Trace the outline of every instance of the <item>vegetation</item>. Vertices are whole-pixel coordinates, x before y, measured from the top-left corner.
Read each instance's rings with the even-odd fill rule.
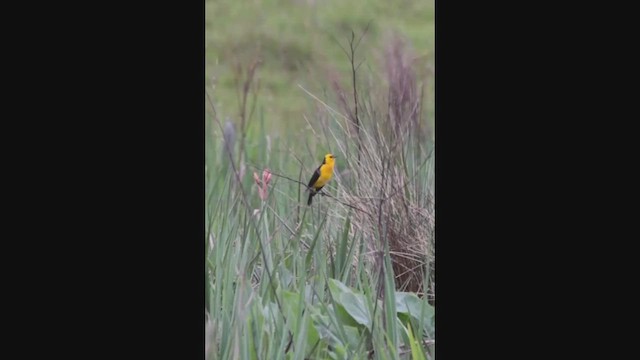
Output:
[[[419,16],[433,10],[433,2],[402,1],[394,6],[381,1],[261,1],[239,9],[235,2],[207,1],[207,76],[217,80],[207,84],[205,187],[206,262],[205,295],[206,357],[213,359],[435,359],[435,297],[434,126],[432,61],[416,54],[415,47],[430,53],[433,43],[418,37]],[[307,207],[304,185],[324,154],[330,152],[337,156],[335,177]],[[402,26],[391,26],[396,18],[406,19]],[[394,27],[399,31],[382,34],[384,29]],[[422,26],[428,34],[433,20]],[[254,19],[253,26],[242,19]]]

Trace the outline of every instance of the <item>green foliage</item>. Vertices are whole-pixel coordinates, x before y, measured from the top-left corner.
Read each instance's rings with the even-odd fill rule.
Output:
[[[370,330],[372,325],[373,319],[371,314],[366,304],[364,295],[353,291],[342,283],[334,279],[329,279],[329,286],[333,298],[337,306],[337,312],[339,311],[341,315],[340,319],[347,324],[352,325],[359,324]]]
[[[306,208],[304,196],[299,205],[295,199],[297,189],[281,179],[270,188],[270,196],[263,202],[257,195],[257,187],[252,178],[253,170],[247,169],[238,184],[233,166],[221,157],[222,145],[208,144],[206,190],[206,293],[209,335],[207,339],[208,359],[367,359],[370,353],[376,358],[401,359],[424,359],[427,353],[422,340],[434,338],[434,308],[414,293],[396,292],[393,288],[393,271],[389,262],[385,262],[384,298],[379,299],[376,281],[370,277],[376,273],[365,264],[361,239],[350,232],[351,222],[348,214],[342,222],[344,227],[326,231],[326,213],[316,211],[330,205],[330,198],[319,197],[317,208]],[[283,155],[271,157],[270,168],[287,168],[287,158]],[[299,207],[300,228],[292,228],[287,218],[295,218]],[[333,265],[327,261],[333,257]]]

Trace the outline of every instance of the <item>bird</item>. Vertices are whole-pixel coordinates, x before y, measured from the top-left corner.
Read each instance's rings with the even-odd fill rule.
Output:
[[[309,182],[308,187],[310,193],[308,199],[308,205],[312,205],[312,199],[328,182],[332,178],[334,167],[336,157],[333,154],[329,153],[324,156],[322,164],[315,170]]]

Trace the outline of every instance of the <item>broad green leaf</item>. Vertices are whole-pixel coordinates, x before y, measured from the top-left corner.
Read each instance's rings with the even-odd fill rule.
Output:
[[[396,292],[396,306],[398,314],[405,314],[409,315],[419,322],[423,323],[428,332],[433,335],[435,330],[435,309],[424,299],[420,299],[415,293],[403,292]]]
[[[365,326],[370,329],[371,325],[371,316],[367,307],[365,303],[364,296],[360,294],[350,293],[342,293],[341,296],[341,304],[344,308],[354,320],[360,324]]]
[[[358,323],[365,326],[369,329],[371,329],[372,318],[365,301],[364,295],[355,292],[345,285],[334,279],[329,279],[329,287],[332,295],[336,302],[343,307],[346,312]]]
[[[423,310],[422,309],[423,305],[425,307],[424,316],[430,318],[434,316],[435,311],[433,307],[425,300],[419,298],[415,293],[401,292],[396,292],[396,307],[398,313],[405,313],[409,314],[418,320],[419,320]]]
[[[336,303],[336,305],[334,311],[336,317],[342,325],[353,326],[358,326],[359,324],[340,303]]]

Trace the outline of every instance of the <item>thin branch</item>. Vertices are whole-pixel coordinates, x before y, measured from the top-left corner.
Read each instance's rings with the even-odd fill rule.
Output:
[[[308,188],[307,184],[291,178],[287,176],[276,173],[272,172],[274,171],[269,170],[269,171],[271,174],[271,175],[289,180],[299,184],[305,186],[305,188]],[[262,170],[264,171],[265,169],[259,167],[251,164],[247,163],[247,165],[258,170]]]
[[[269,204],[266,205],[269,210],[271,210],[274,215],[289,232],[293,235],[295,235],[295,233],[286,223],[277,213]]]
[[[367,214],[371,216],[373,215],[370,213],[353,205],[343,202],[340,200],[329,194],[324,192],[325,191],[321,191],[317,193],[323,196],[326,196],[333,199],[341,204],[349,207]]]
[[[314,99],[319,102],[323,105],[331,112],[340,116],[345,120],[349,120],[349,118],[334,109],[321,100],[316,96],[304,88],[302,85],[298,84],[299,89],[300,88],[310,96]],[[309,124],[308,118],[307,120],[305,116],[305,118]]]
[[[360,38],[356,44],[355,48],[357,49],[357,46],[358,48],[360,42],[364,36],[365,36],[368,31],[372,21],[374,20],[370,20],[367,24],[367,25],[364,30]]]
[[[326,196],[344,205],[349,207],[367,214],[371,216],[372,215],[368,212],[362,209],[350,204],[344,202],[329,194],[324,192],[325,191],[320,191],[316,194],[320,194],[322,196]],[[310,189],[307,185],[297,180],[291,178],[287,176],[275,173],[270,170],[269,171],[273,176],[280,177],[299,184],[305,186],[305,188]],[[250,164],[246,164],[249,166],[259,170],[263,170],[262,169],[256,166]]]
[[[346,50],[337,39],[333,34],[329,34],[329,35],[333,41],[335,41],[338,45],[343,51],[346,55],[348,57],[349,57],[349,53]]]

